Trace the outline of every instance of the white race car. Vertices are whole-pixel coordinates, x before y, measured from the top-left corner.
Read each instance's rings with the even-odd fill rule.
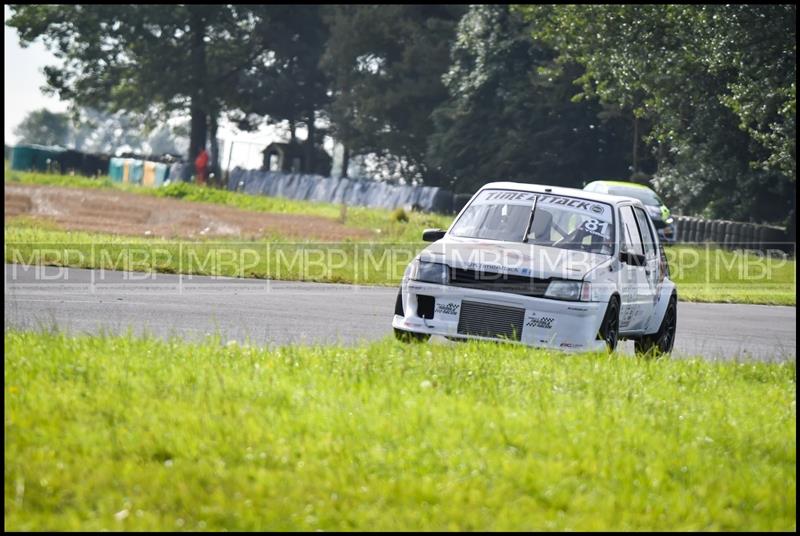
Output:
[[[481,339],[513,341],[529,345],[574,350],[615,349],[619,339],[634,339],[637,352],[671,352],[674,343],[677,315],[677,295],[655,227],[638,199],[594,193],[576,189],[507,182],[488,183],[475,194],[447,231],[432,229],[424,231],[423,239],[434,243],[424,249],[406,269],[397,298],[392,325],[397,337],[403,340],[426,340],[433,334],[455,339]]]

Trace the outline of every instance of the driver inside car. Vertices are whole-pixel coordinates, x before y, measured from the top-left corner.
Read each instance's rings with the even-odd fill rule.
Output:
[[[549,246],[553,244],[553,240],[551,240],[551,234],[553,218],[552,214],[546,210],[540,208],[536,208],[533,221],[531,225],[531,229],[528,235],[528,242],[540,245]]]

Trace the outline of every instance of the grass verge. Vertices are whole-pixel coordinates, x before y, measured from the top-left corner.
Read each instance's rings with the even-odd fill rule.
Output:
[[[680,299],[687,301],[779,305],[796,305],[796,260],[778,251],[768,254],[751,251],[735,250],[726,250],[710,245],[701,246],[672,246],[665,249],[670,267],[670,277],[677,283]]]
[[[228,241],[173,241],[156,238],[130,237],[94,233],[68,232],[33,221],[17,219],[5,223],[5,262],[156,272],[328,282],[386,285],[398,285],[406,266],[425,245],[421,242],[347,242],[332,244],[287,242],[278,238],[256,242]],[[777,305],[796,305],[796,261],[790,258],[716,249],[680,246],[667,249],[672,279],[677,282],[679,297],[686,301],[743,303]]]
[[[403,345],[392,340],[356,347],[288,347],[270,351],[213,340],[200,344],[125,337],[80,337],[6,330],[4,341],[5,530],[796,530],[796,364],[714,363],[698,360],[650,360],[589,354],[571,356],[516,346],[476,342],[451,345]]]
[[[280,280],[387,285],[399,284],[406,266],[423,247],[423,243],[349,242],[327,243],[303,242],[287,242],[277,239],[244,242],[236,240],[181,241],[46,229],[26,222],[12,222],[5,227],[5,261],[14,264],[64,266],[115,270],[237,277],[267,278]]]

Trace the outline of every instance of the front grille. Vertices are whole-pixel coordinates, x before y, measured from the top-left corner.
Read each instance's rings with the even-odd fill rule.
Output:
[[[458,328],[458,333],[468,335],[496,338],[504,338],[512,340],[520,340],[523,326],[525,309],[519,308],[475,302],[463,300],[461,306]]]
[[[486,272],[456,268],[451,268],[449,285],[458,287],[499,292],[505,292],[535,297],[544,297],[550,279],[545,279],[493,272]]]

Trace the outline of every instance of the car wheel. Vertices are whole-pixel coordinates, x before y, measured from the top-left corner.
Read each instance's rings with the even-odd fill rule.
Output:
[[[656,333],[643,336],[635,342],[635,351],[639,354],[652,354],[656,353],[665,354],[669,354],[673,349],[675,338],[677,322],[677,298],[674,293],[670,299],[659,329]]]
[[[612,296],[599,330],[598,334],[598,338],[604,341],[609,352],[613,352],[616,348],[619,337],[619,300],[616,296]]]
[[[418,333],[412,332],[396,328],[394,328],[395,338],[403,342],[425,342],[430,338],[430,334]]]
[[[402,342],[425,342],[430,338],[430,334],[417,333],[395,328],[393,328],[395,337]],[[405,316],[402,303],[401,291],[398,291],[395,307],[395,315]]]

